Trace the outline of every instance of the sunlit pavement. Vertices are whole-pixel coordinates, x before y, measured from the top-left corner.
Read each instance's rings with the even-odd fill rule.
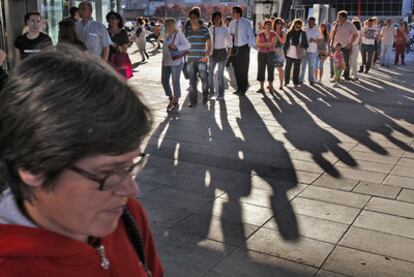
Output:
[[[167,276],[414,276],[414,53],[408,56],[407,65],[373,70],[368,74],[361,74],[359,82],[330,83],[328,73],[323,85],[310,86],[306,83],[298,89],[287,88],[274,94],[258,94],[256,52],[252,50],[249,76],[251,85],[246,97],[241,98],[232,94],[234,90],[231,86],[226,91],[225,102],[211,101],[206,105],[202,105],[200,93],[198,107],[191,109],[187,107],[188,81],[182,78],[182,98],[179,112],[171,115],[166,114],[167,99],[163,92],[160,79],[160,53],[151,57],[148,63],[138,65],[139,53],[131,56],[136,67],[135,77],[130,81],[142,94],[154,112],[154,129],[144,146],[145,151],[151,154],[150,162],[139,179],[141,188],[140,200],[147,209],[159,251]]]

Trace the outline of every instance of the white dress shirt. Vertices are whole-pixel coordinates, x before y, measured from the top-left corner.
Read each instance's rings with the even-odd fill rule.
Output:
[[[233,44],[232,37],[228,28],[223,26],[219,26],[215,27],[216,26],[211,26],[209,30],[212,43],[212,45],[214,41],[213,49],[233,48]]]
[[[234,39],[233,41],[235,46],[239,47],[248,44],[249,47],[253,47],[255,44],[255,36],[253,32],[252,26],[250,21],[244,18],[242,18],[238,20],[236,19],[232,20],[229,25],[230,33],[233,35]]]

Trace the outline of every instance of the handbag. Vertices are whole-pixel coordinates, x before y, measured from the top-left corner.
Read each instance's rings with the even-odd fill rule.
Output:
[[[283,49],[280,47],[278,47],[271,55],[272,63],[277,67],[283,67],[285,60]]]
[[[215,29],[216,27],[214,25],[213,30],[213,51],[212,55],[215,61],[220,62],[225,61],[227,57],[227,50],[225,48],[219,49],[214,49],[215,43],[215,37],[216,37],[215,33]]]
[[[113,67],[114,67],[116,71],[127,79],[130,79],[133,75],[133,73],[132,64],[128,54],[126,53],[121,52],[117,52],[112,56],[111,63]]]
[[[177,60],[182,58],[183,57],[187,54],[187,51],[183,51],[175,50],[170,49],[170,53],[173,60]],[[176,44],[175,43],[177,32],[174,33],[174,34],[172,43],[170,45]]]

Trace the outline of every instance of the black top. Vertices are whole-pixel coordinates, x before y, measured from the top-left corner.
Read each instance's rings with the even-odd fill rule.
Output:
[[[300,47],[306,49],[308,48],[308,44],[307,39],[306,32],[305,32],[301,30],[300,31],[292,30],[294,31],[289,31],[287,34],[286,41],[284,45],[284,48],[285,54],[291,45],[298,46],[298,45],[300,41]]]
[[[41,32],[40,32],[38,37],[34,39],[30,39],[26,37],[28,33],[21,35],[16,38],[14,46],[18,49],[19,49],[21,58],[22,59],[26,58],[32,54],[40,52],[43,48],[50,46],[52,46],[52,42],[51,38],[47,35]]]
[[[125,29],[121,29],[119,33],[118,33],[113,36],[111,34],[109,31],[108,29],[112,42],[118,46],[119,46],[130,43],[129,42],[129,40],[127,32]],[[118,48],[111,45],[110,48],[110,56],[118,52]]]

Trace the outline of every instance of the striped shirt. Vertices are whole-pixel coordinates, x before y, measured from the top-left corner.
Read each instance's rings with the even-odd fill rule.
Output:
[[[112,43],[110,36],[105,26],[102,24],[93,20],[90,20],[85,23],[82,21],[77,22],[75,26],[76,32],[78,37],[87,47],[88,51],[98,56],[102,56],[103,49],[109,47]]]
[[[190,62],[198,61],[204,57],[206,56],[206,42],[211,39],[210,38],[210,34],[208,28],[204,26],[200,26],[200,27],[197,31],[193,31],[191,27],[188,28],[186,33],[186,37],[189,42],[190,42],[191,46],[188,56],[187,61]]]

